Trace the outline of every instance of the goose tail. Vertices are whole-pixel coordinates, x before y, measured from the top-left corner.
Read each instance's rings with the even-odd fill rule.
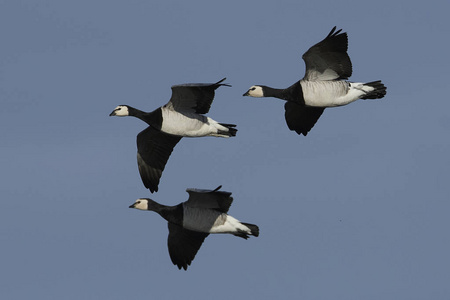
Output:
[[[383,98],[386,94],[386,87],[380,80],[376,81],[370,82],[369,83],[365,83],[364,86],[366,87],[368,86],[373,88],[373,90],[366,92],[366,94],[360,99],[378,99]]]
[[[238,229],[237,230],[233,235],[246,239],[248,239],[250,234],[256,237],[260,236],[259,235],[259,227],[256,225],[242,222],[240,223],[249,229],[250,233],[246,230]]]
[[[237,129],[233,127],[236,127],[236,125],[232,124],[220,123],[218,124],[226,128],[228,130],[218,130],[218,134],[228,137],[236,136],[237,130]]]
[[[251,235],[255,236],[256,237],[260,236],[259,235],[259,227],[257,225],[246,223],[241,223],[250,229],[251,233]]]

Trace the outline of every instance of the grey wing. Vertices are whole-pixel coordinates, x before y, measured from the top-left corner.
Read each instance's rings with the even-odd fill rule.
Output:
[[[166,106],[174,110],[179,111],[191,111],[200,114],[206,114],[210,109],[213,100],[215,95],[215,90],[221,86],[230,86],[229,84],[225,84],[221,83],[227,78],[223,78],[223,79],[215,83],[200,83],[188,84],[176,85],[172,86],[172,95],[170,100]]]
[[[319,80],[325,80],[346,79],[352,75],[352,65],[349,57],[347,53],[348,43],[347,33],[340,33],[342,29],[335,31],[337,27],[334,27],[325,39],[311,47],[302,57],[306,65],[306,70],[304,79],[312,81]]]
[[[171,154],[176,144],[180,141],[181,137],[167,134],[155,129],[150,126],[138,134],[137,139],[137,159],[139,171],[142,180],[145,187],[149,189],[152,193],[158,190],[158,186],[161,176],[169,157]]]
[[[321,107],[309,107],[305,106],[292,102],[285,102],[285,116],[286,122],[290,130],[295,131],[299,134],[306,136],[315,124],[323,112],[325,108]]]
[[[169,232],[168,239],[168,249],[169,253],[172,263],[180,269],[183,268],[185,271],[191,263],[200,248],[202,244],[205,239],[209,234],[207,233],[191,231],[180,226],[172,223],[168,223]]]
[[[233,201],[233,199],[230,192],[222,191],[218,190],[222,187],[220,186],[213,190],[189,189],[185,190],[189,193],[189,199],[184,203],[190,207],[201,208],[214,209],[218,211],[223,213],[227,213]]]

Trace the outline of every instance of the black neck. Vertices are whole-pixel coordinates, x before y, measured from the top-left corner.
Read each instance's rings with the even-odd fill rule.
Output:
[[[273,97],[288,101],[297,102],[302,102],[303,100],[303,96],[300,83],[298,80],[297,82],[290,86],[290,87],[283,89],[277,89],[265,86],[264,85],[263,91],[264,89],[264,97]]]
[[[161,108],[159,108],[151,112],[144,112],[138,109],[128,106],[129,114],[131,116],[133,116],[145,122],[149,125],[159,130],[161,126],[162,119]]]
[[[281,99],[286,100],[284,96],[285,96],[284,93],[285,89],[279,89],[273,88],[266,86],[265,85],[263,89],[264,93],[264,97],[273,97]]]
[[[157,213],[162,217],[169,222],[181,225],[180,222],[182,223],[182,217],[183,211],[182,204],[181,204],[174,206],[169,206],[163,205],[149,199],[148,204],[148,210],[153,211]]]
[[[138,109],[134,108],[130,106],[128,106],[128,111],[130,116],[133,116],[142,120],[145,121],[144,119],[145,117],[148,113],[142,111]]]

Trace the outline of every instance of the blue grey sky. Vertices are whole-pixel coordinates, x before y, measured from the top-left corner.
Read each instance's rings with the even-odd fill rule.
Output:
[[[448,92],[449,4],[444,2],[346,1],[110,1],[103,0],[49,1],[4,0],[0,2],[0,128],[1,142],[0,261],[0,295],[2,299],[178,299],[378,299],[450,299],[449,181],[450,121]],[[365,82],[382,79],[389,91],[382,100],[360,100],[345,107],[327,109],[306,138],[289,131],[285,123],[283,102],[275,98],[258,99],[241,96],[253,83],[285,88],[304,76],[304,63],[300,57],[308,48],[325,37],[334,25],[349,34],[349,52],[353,65],[353,81]],[[220,87],[208,115],[221,122],[238,124],[236,138],[183,139],[176,147],[163,174],[158,193],[150,195],[141,182],[136,165],[136,134],[147,126],[135,118],[110,118],[109,113],[120,103],[150,111],[167,102],[171,94],[170,85],[191,82],[216,82],[225,76],[233,88]],[[167,249],[167,224],[159,215],[127,208],[139,197],[148,197],[171,206],[187,199],[186,188],[214,188],[221,184],[235,199],[229,213],[238,219],[260,225],[261,236],[246,241],[229,235],[212,235],[207,238],[188,271],[180,271],[171,263]]]

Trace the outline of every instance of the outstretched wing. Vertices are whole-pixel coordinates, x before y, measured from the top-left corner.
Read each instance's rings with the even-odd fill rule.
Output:
[[[149,189],[152,193],[158,190],[158,186],[161,176],[169,157],[171,154],[176,144],[180,141],[181,137],[167,134],[157,130],[150,126],[138,134],[137,139],[137,159],[139,171],[142,180],[145,187]]]
[[[298,135],[303,134],[305,137],[315,124],[323,112],[325,108],[321,107],[311,107],[305,106],[292,102],[285,102],[285,118],[288,126],[290,130],[296,131]]]
[[[166,107],[177,111],[191,111],[200,114],[206,114],[210,109],[213,100],[215,95],[215,90],[221,86],[230,86],[232,85],[221,83],[227,78],[223,78],[223,79],[215,83],[196,83],[176,85],[172,86],[172,95],[170,101],[166,105]]]
[[[220,191],[221,185],[214,190],[190,189],[185,190],[189,193],[189,199],[184,203],[188,206],[194,208],[203,208],[214,209],[218,211],[223,213],[227,213],[232,203],[233,199],[230,192]]]
[[[349,57],[347,53],[348,43],[347,33],[340,33],[342,29],[336,31],[336,27],[333,28],[325,39],[311,47],[308,51],[304,53],[302,57],[306,65],[305,80],[315,81],[320,80],[325,80],[346,79],[352,75],[352,65]]]
[[[172,223],[168,223],[169,232],[168,241],[168,247],[169,253],[172,263],[180,269],[183,268],[185,271],[191,263],[201,246],[204,240],[208,235],[208,233],[198,232],[193,231],[186,229],[181,226]]]

